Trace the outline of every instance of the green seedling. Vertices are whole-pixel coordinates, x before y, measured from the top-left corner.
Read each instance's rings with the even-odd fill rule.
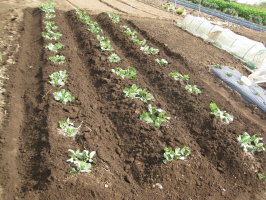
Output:
[[[176,10],[174,5],[171,4],[171,3],[167,3],[163,5],[163,8],[167,10],[168,11],[175,11]]]
[[[193,86],[189,84],[188,83],[185,87],[185,88],[188,92],[193,93],[197,95],[202,93],[200,89],[198,89],[197,85],[193,85]]]
[[[55,92],[53,94],[55,100],[60,102],[64,104],[68,104],[66,103],[71,102],[75,101],[75,97],[74,96],[73,97],[71,93],[64,89],[59,90],[61,91]]]
[[[90,24],[85,23],[89,26],[88,30],[93,33],[98,34],[103,32],[103,31],[99,26],[97,22],[89,20],[88,23]]]
[[[71,149],[68,149],[68,151],[70,159],[67,160],[71,165],[73,167],[69,173],[71,173],[71,174],[80,172],[81,173],[89,173],[91,172],[92,164],[96,163],[93,161],[93,157],[96,155],[96,151],[93,151],[89,152],[88,150],[80,151],[79,149],[75,151]]]
[[[106,37],[98,35],[97,35],[96,39],[99,41],[100,41],[100,46],[102,51],[112,51],[113,49],[110,43],[110,40]]]
[[[43,23],[46,25],[45,28],[48,32],[50,31],[54,31],[58,29],[58,26],[56,26],[54,21],[44,21]]]
[[[140,50],[144,52],[145,54],[152,55],[157,55],[159,52],[159,50],[152,47],[150,47],[147,45],[140,47]]]
[[[166,147],[162,150],[164,150],[164,155],[163,155],[165,159],[163,161],[166,165],[166,163],[175,159],[185,160],[186,159],[189,154],[190,156],[191,151],[189,147],[188,146],[184,146],[182,149],[178,147],[175,148],[175,150],[173,150],[170,148]]]
[[[79,132],[80,126],[79,127],[75,127],[73,122],[68,118],[65,120],[63,120],[59,121],[59,125],[60,129],[59,128],[59,133],[65,136],[72,137],[73,137]]]
[[[136,35],[132,35],[134,36],[131,36],[130,40],[134,41],[132,42],[139,45],[145,45],[146,44],[146,40],[145,39],[143,40],[139,40],[137,36]]]
[[[63,49],[64,47],[64,45],[62,43],[58,42],[54,44],[52,43],[47,44],[47,45],[44,47],[50,51],[57,53],[58,51]]]
[[[219,64],[217,64],[213,67],[220,69],[222,69],[222,66]]]
[[[261,96],[259,92],[254,92],[254,95],[259,96]]]
[[[233,73],[228,72],[225,74],[229,77],[232,77],[233,75]]]
[[[169,64],[168,63],[168,61],[164,59],[155,59],[155,63],[156,62],[161,66]]]
[[[124,30],[125,35],[132,36],[134,36],[138,33],[136,31],[132,31],[130,28],[126,28],[126,30]]]
[[[117,67],[117,68],[110,70],[114,73],[119,76],[123,79],[131,79],[136,77],[137,75],[137,70],[134,68],[129,66],[126,70],[124,70],[120,68]]]
[[[44,17],[46,19],[51,19],[56,17],[56,14],[52,13],[46,13]]]
[[[117,54],[113,53],[108,57],[109,62],[116,63],[122,62],[121,61],[121,60],[119,56]]]
[[[91,23],[90,17],[88,16],[87,16],[86,12],[80,9],[76,9],[76,14],[78,15],[79,19],[81,19],[86,25],[88,21],[89,23],[90,21],[90,23],[87,24],[91,24]]]
[[[110,41],[108,38],[100,35],[97,35],[96,38],[98,41]]]
[[[146,103],[151,100],[154,99],[153,95],[145,90],[144,88],[144,90],[140,88],[135,84],[134,84],[129,88],[124,88],[123,93],[124,91],[125,96],[133,99],[138,99],[143,102]]]
[[[65,61],[65,56],[59,55],[54,55],[56,56],[51,56],[47,59],[50,60],[52,63],[57,64],[63,64]]]
[[[43,37],[50,40],[57,40],[61,38],[62,36],[63,35],[59,32],[56,32],[50,31],[46,33],[44,32],[42,32],[41,36],[42,34],[42,38]]]
[[[87,16],[86,12],[81,10],[82,9],[76,9],[76,13],[81,21],[87,25],[90,26],[92,23],[93,25],[93,21],[89,18],[91,17]]]
[[[245,152],[251,152],[253,154],[257,152],[260,152],[265,151],[265,148],[262,142],[259,142],[264,138],[258,137],[255,135],[251,136],[246,132],[245,132],[237,138],[237,142],[238,141]]]
[[[46,25],[45,27],[46,31],[50,32],[48,31],[54,31],[58,29],[58,26],[54,25]]]
[[[98,24],[97,23],[92,21],[89,16],[84,16],[83,20],[82,18],[84,24],[85,24],[90,27],[91,26],[99,27],[98,26]],[[95,25],[96,23],[97,25]]]
[[[54,2],[52,1],[50,1],[46,3],[41,3],[39,7],[39,9],[40,9],[46,13],[51,13],[55,12],[54,7]]]
[[[240,80],[236,82],[240,84],[240,85],[244,85],[244,82]]]
[[[169,73],[169,77],[170,76],[176,80],[183,81],[189,82],[187,81],[190,79],[189,75],[183,75],[178,72],[171,72],[173,73]]]
[[[113,51],[114,50],[110,43],[110,41],[100,41],[100,46],[102,51]]]
[[[217,103],[212,103],[214,102],[210,103],[211,114],[215,115],[215,117],[220,119],[223,123],[228,124],[231,122],[233,122],[234,116],[227,113],[225,112],[227,111],[221,111],[216,104]]]
[[[178,8],[176,11],[177,14],[180,15],[185,15],[186,13],[186,9],[184,8]]]
[[[148,104],[148,112],[142,112],[140,119],[145,121],[145,122],[149,124],[149,123],[153,123],[155,127],[159,128],[161,124],[162,123],[170,119],[170,117],[166,116],[166,112],[165,111],[161,109],[157,109],[150,104]]]
[[[262,182],[266,183],[266,175],[263,173],[258,173],[258,177],[261,181],[262,179]]]
[[[80,19],[82,19],[86,16],[86,12],[78,8],[75,10],[75,11],[77,15],[78,15]]]
[[[107,12],[106,14],[107,14],[110,19],[111,17],[111,20],[115,23],[119,23],[120,21],[120,19],[118,15],[114,13]]]
[[[120,25],[120,28],[125,29],[127,29],[129,27],[125,25]]]
[[[64,86],[67,78],[68,76],[67,72],[65,69],[64,71],[60,71],[52,73],[49,77],[50,79],[49,83],[53,85],[54,86]]]

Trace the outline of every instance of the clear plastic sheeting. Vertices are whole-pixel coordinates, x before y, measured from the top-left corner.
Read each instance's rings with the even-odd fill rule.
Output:
[[[211,68],[211,72],[218,77],[227,84],[234,90],[238,92],[246,102],[257,105],[262,111],[266,113],[266,90],[259,86],[254,82],[251,80],[249,80],[249,84],[247,86],[243,80],[244,76],[238,71],[236,69],[225,66],[218,66],[220,67],[214,66],[210,66]]]
[[[253,5],[258,5],[266,2],[266,0],[235,0],[236,3],[244,4]]]
[[[266,76],[266,49],[263,43],[258,42],[242,36],[236,34],[227,28],[223,28],[217,25],[213,25],[210,21],[202,17],[196,17],[191,15],[187,15],[182,22],[178,25],[182,28],[199,37],[203,38],[203,39],[211,42],[220,48],[227,51],[242,60],[246,62],[250,63],[255,66],[254,75],[249,77],[250,78],[257,82],[266,82],[264,76]],[[256,76],[256,72],[258,69],[260,72],[260,76]],[[261,74],[264,74],[262,77]]]

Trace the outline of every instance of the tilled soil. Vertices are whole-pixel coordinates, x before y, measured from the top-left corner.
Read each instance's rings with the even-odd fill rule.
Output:
[[[104,14],[91,16],[104,29],[104,35],[110,38],[115,51],[122,59],[122,63],[116,64],[108,62],[107,57],[110,53],[104,53],[100,50],[96,36],[88,31],[86,26],[79,21],[74,11],[65,12],[57,11],[56,22],[63,37],[59,40],[66,46],[61,53],[68,59],[64,65],[54,65],[46,60],[52,54],[43,48],[48,42],[41,37],[41,33],[44,29],[42,22],[42,13],[37,9],[26,9],[24,23],[21,39],[21,50],[19,54],[17,67],[10,70],[9,96],[10,102],[8,106],[9,116],[2,134],[6,143],[2,146],[3,160],[0,165],[2,173],[2,183],[5,187],[4,199],[62,199],[66,200],[79,199],[178,199],[182,200],[197,199],[219,200],[226,199],[247,200],[251,199],[260,200],[265,198],[265,186],[257,177],[258,169],[265,172],[266,160],[265,153],[250,156],[244,153],[237,142],[236,137],[246,131],[253,134],[257,133],[266,140],[265,123],[265,115],[254,106],[246,104],[238,95],[209,73],[207,64],[230,64],[240,69],[242,64],[230,55],[177,28],[170,23],[158,20],[148,20],[135,18],[130,21],[122,20],[120,24],[115,24]],[[151,92],[156,99],[151,104],[165,110],[172,119],[160,128],[156,128],[139,120],[140,113],[146,109],[146,105],[140,101],[125,98],[122,91],[124,87],[129,87],[134,83]],[[67,161],[67,149],[97,150],[96,162],[90,174],[68,174],[71,168]],[[76,97],[77,101],[64,105],[55,101],[52,94],[59,89],[51,86],[48,78],[51,73],[65,69],[70,73],[65,87]],[[139,38],[145,38],[150,46],[160,49],[159,57],[146,55],[124,35],[120,27],[121,23],[139,31]],[[162,149],[166,146],[174,148],[188,146],[192,149],[191,154],[186,161],[178,160],[163,164]],[[68,117],[82,125],[79,135],[74,139],[58,134],[58,121]],[[183,84],[170,78],[168,74],[175,71],[190,75],[192,85],[196,84],[204,93],[198,96],[186,92]],[[228,125],[224,125],[209,114],[209,104],[214,100],[222,110],[226,110],[235,116],[235,121]],[[118,77],[110,71],[117,66],[124,68],[134,66],[138,72],[137,78],[129,80]],[[154,58],[164,58],[169,61],[169,65],[162,67],[154,63]]]

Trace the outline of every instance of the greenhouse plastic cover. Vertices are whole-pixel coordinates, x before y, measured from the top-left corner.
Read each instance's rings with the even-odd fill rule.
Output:
[[[239,58],[247,62],[251,63],[255,66],[255,70],[253,74],[249,77],[256,82],[266,82],[266,49],[263,43],[258,42],[242,36],[236,34],[227,28],[223,28],[217,25],[213,25],[210,21],[202,17],[196,17],[191,15],[187,15],[184,19],[179,25],[182,28],[203,39],[211,42],[221,49],[225,50]],[[255,72],[259,69],[259,73]]]
[[[221,67],[221,69],[214,66],[211,66],[211,72],[215,75],[221,79],[226,83],[233,89],[239,93],[246,102],[257,105],[262,111],[266,113],[266,90],[256,84],[255,82],[251,81],[250,80],[251,84],[250,86],[244,84],[241,80],[243,76],[240,72],[233,68],[232,68],[225,66]]]
[[[266,0],[235,0],[236,3],[247,4],[252,5],[264,3],[266,2]]]

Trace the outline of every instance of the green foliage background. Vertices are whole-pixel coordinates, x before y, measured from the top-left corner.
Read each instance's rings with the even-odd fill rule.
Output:
[[[222,11],[222,12],[226,9],[230,8],[235,10],[238,14],[238,16],[243,18],[249,21],[251,21],[258,24],[266,25],[266,10],[262,9],[264,10],[258,8],[240,4],[238,4],[234,2],[226,2],[223,0],[187,0],[199,5],[201,3],[203,6],[218,10]]]

